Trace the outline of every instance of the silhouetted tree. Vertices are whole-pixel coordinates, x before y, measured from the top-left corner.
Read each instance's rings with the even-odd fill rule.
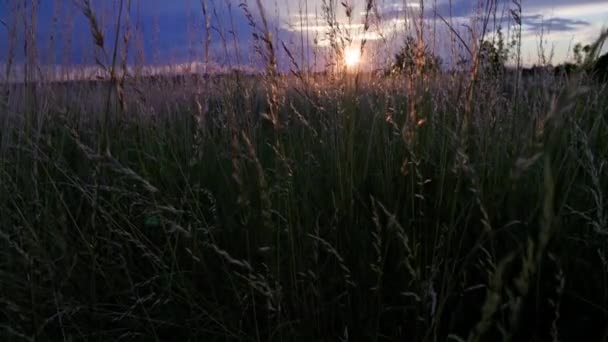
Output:
[[[569,76],[579,70],[579,67],[575,64],[567,62],[565,62],[555,67],[554,71],[555,75],[561,77],[565,76]]]
[[[577,43],[573,49],[574,57],[574,63],[566,62],[560,65],[555,68],[555,74],[558,76],[570,75],[577,72],[585,72],[599,82],[608,82],[608,53],[601,56],[596,59],[592,56],[594,48],[590,45],[583,46],[581,43]]]
[[[588,55],[591,51],[591,46],[589,45],[584,45],[584,47],[581,43],[577,43],[574,47],[573,49],[574,57],[576,64],[581,65],[582,65],[587,58]]]
[[[401,49],[395,56],[395,60],[390,68],[389,73],[406,73],[410,74],[419,71],[423,73],[436,72],[440,70],[442,62],[440,57],[435,55],[425,44],[423,51],[419,51],[419,47],[418,43],[414,37],[408,36],[405,41],[404,45]],[[420,68],[423,70],[418,70]]]
[[[505,64],[508,59],[508,51],[503,45],[500,40],[496,42],[485,40],[480,43],[479,50],[479,54],[481,70],[485,73],[488,73],[493,76],[504,74],[505,70]]]
[[[592,74],[598,81],[603,82],[608,82],[608,52],[597,59],[594,64],[592,70]]]

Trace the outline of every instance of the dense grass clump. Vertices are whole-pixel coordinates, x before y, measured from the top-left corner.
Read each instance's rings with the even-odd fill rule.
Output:
[[[499,42],[484,41],[497,2],[488,1],[481,36],[461,37],[448,20],[441,18],[469,59],[447,71],[436,56],[428,56],[423,8],[415,19],[409,45],[390,72],[364,73],[343,59],[351,34],[336,20],[337,1],[323,2],[321,20],[327,20],[329,68],[319,75],[303,68],[289,46],[275,37],[260,0],[254,14],[245,1],[239,7],[253,32],[258,73],[150,76],[129,67],[131,30],[131,2],[117,1],[114,34],[109,38],[89,0],[75,2],[89,24],[100,80],[57,82],[45,78],[35,54],[36,2],[11,2],[18,19],[3,22],[11,39],[0,102],[0,341],[408,341],[605,341],[608,336],[608,109],[608,88],[592,70],[607,34],[586,50],[585,61],[571,73],[551,72],[543,67],[523,76],[521,62],[521,1],[511,1],[516,67],[504,68],[512,53],[504,48],[500,27],[494,28]],[[203,0],[205,72],[210,61],[211,32],[218,32],[228,55],[228,31],[211,25],[218,13]],[[363,38],[375,25],[375,1],[369,0],[362,15]],[[18,39],[26,46],[23,75],[11,71]],[[342,2],[349,24],[354,20],[352,3]],[[292,68],[288,77],[278,65],[286,60]],[[363,55],[367,37],[351,53]]]
[[[604,337],[608,302],[606,252],[606,157],[608,153],[607,94],[604,86],[585,87],[584,80],[570,81],[570,88],[556,78],[528,84],[514,96],[507,91],[510,85],[489,83],[477,89],[468,107],[457,91],[462,76],[439,75],[424,82],[428,85],[411,96],[402,77],[377,80],[342,77],[321,81],[277,77],[276,103],[270,103],[265,78],[222,77],[188,84],[128,84],[133,94],[165,93],[162,103],[154,96],[130,99],[124,111],[114,102],[106,113],[87,101],[107,92],[107,85],[49,85],[34,90],[14,86],[13,94],[29,92],[40,103],[62,98],[61,103],[22,108],[24,115],[4,114],[0,153],[1,333],[10,340],[370,340],[578,340],[583,334],[593,341]],[[277,120],[267,120],[270,109]]]

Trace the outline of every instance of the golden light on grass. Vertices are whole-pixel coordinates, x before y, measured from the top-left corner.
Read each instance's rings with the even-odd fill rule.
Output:
[[[361,62],[361,51],[357,49],[353,48],[345,50],[344,55],[344,62],[347,68],[351,69],[357,67]]]

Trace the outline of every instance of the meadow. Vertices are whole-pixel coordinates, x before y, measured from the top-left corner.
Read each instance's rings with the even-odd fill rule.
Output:
[[[521,71],[496,73],[476,62],[471,70],[456,72],[426,71],[418,60],[412,72],[385,74],[338,72],[325,74],[281,73],[272,66],[272,44],[261,40],[269,65],[265,73],[249,75],[237,72],[213,77],[121,77],[117,60],[110,66],[107,80],[53,82],[29,81],[4,83],[0,119],[0,335],[3,341],[548,341],[607,341],[608,329],[608,87],[582,72],[569,75],[541,73],[521,78]]]

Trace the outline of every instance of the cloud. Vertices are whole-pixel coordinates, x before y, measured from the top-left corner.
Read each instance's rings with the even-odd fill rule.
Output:
[[[524,18],[523,22],[528,30],[533,30],[537,31],[542,29],[546,29],[550,31],[558,31],[563,32],[572,31],[576,31],[584,27],[590,26],[592,24],[585,20],[576,19],[558,18],[553,18],[545,19],[540,15],[535,15],[533,16],[529,16]]]

